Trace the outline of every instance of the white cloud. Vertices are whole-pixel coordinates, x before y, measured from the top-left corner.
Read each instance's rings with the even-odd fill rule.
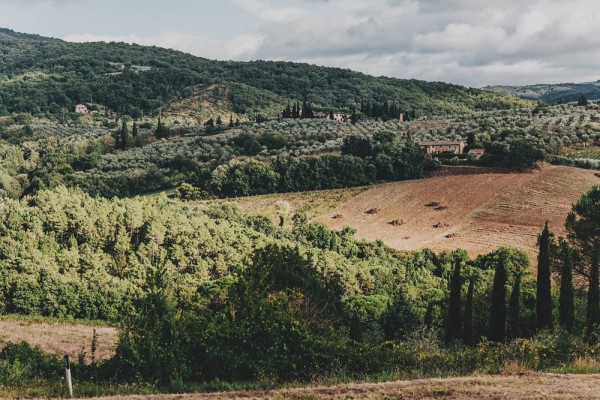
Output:
[[[116,40],[174,48],[209,58],[246,60],[258,58],[307,62],[355,69],[365,72],[408,78],[449,81],[474,86],[493,84],[523,84],[541,82],[583,81],[600,79],[600,35],[596,34],[600,17],[600,3],[593,0],[420,0],[227,0],[231,4],[259,21],[260,28],[231,38],[215,35],[189,35],[178,33],[158,33],[153,36],[134,36],[122,37],[79,35],[66,36],[67,40]]]

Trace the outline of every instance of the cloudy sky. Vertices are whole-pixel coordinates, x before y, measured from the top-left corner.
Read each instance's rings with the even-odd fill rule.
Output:
[[[450,82],[477,87],[496,84],[523,84],[597,81],[600,77],[600,2],[596,0],[168,0],[0,0],[0,26],[24,32],[56,37],[70,41],[121,41],[172,48],[213,59],[251,60],[255,59],[286,60],[349,68],[371,74]]]

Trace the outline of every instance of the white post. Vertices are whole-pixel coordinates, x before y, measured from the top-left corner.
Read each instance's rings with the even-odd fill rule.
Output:
[[[73,393],[72,382],[70,366],[69,357],[68,355],[65,355],[64,358],[65,371],[66,379],[67,386],[70,398],[73,398]]]

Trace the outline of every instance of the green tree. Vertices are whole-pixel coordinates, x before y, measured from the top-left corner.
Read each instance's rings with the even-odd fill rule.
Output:
[[[572,210],[567,217],[566,224],[567,236],[571,245],[575,248],[582,259],[577,267],[576,272],[584,276],[589,277],[589,271],[588,269],[591,264],[591,259],[594,252],[594,247],[600,244],[600,186],[595,186],[580,197],[580,199],[572,206]]]
[[[474,294],[476,281],[476,277],[473,275],[469,277],[469,283],[467,291],[467,295],[465,307],[464,318],[463,339],[465,344],[470,345],[475,345],[475,332],[474,309]]]
[[[448,313],[447,317],[446,336],[446,341],[451,342],[460,337],[461,325],[461,293],[462,289],[461,270],[462,260],[456,257],[454,261],[454,270],[450,282],[450,292]]]
[[[504,258],[500,258],[496,266],[491,297],[490,314],[490,329],[489,336],[492,341],[504,341],[506,337],[506,294],[507,272]]]
[[[594,331],[595,325],[600,324],[600,293],[599,270],[600,247],[597,243],[594,247],[589,279],[588,295],[587,304],[587,316],[586,321],[587,329],[587,333],[590,334]]]
[[[539,244],[538,266],[536,304],[536,309],[537,329],[541,330],[552,327],[552,308],[551,285],[551,268],[550,264],[551,254],[551,242],[552,238],[548,226],[548,221],[545,226],[538,240]]]
[[[542,161],[544,158],[544,153],[530,141],[524,140],[515,140],[510,144],[509,151],[507,155],[507,159],[508,165],[519,170],[523,170],[535,167],[538,161]]]
[[[121,145],[122,149],[126,149],[128,146],[129,140],[129,136],[127,122],[126,120],[123,120],[121,129],[120,134]]]
[[[566,244],[564,244],[563,253],[563,264],[561,272],[561,281],[559,303],[559,320],[560,324],[566,331],[571,332],[573,328],[574,320],[574,299],[573,276],[573,250]]]
[[[518,270],[514,272],[514,280],[511,292],[509,303],[509,333],[511,338],[515,338],[520,337],[521,333],[521,288],[522,272]]]

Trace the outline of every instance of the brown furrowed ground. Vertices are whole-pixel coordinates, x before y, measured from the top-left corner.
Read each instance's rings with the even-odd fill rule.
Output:
[[[314,387],[265,391],[226,392],[222,393],[115,397],[109,399],[148,400],[171,399],[219,399],[223,400],[238,399],[312,399],[316,400],[329,399],[498,399],[600,399],[600,375],[570,375],[527,373],[519,375],[474,377],[443,379],[428,379],[379,383],[352,384],[326,387]]]
[[[439,251],[463,248],[472,256],[483,254],[502,246],[514,246],[529,252],[531,260],[535,264],[537,236],[547,220],[557,236],[564,235],[564,222],[573,202],[592,186],[600,184],[600,180],[595,171],[547,165],[541,169],[526,173],[502,173],[440,176],[419,180],[390,183],[376,185],[365,190],[352,192],[336,191],[311,192],[300,198],[298,194],[267,196],[259,196],[236,201],[247,212],[274,214],[276,202],[287,201],[293,210],[309,206],[311,217],[322,222],[335,229],[351,226],[357,229],[357,238],[372,241],[380,239],[393,248],[404,250],[414,250],[426,247]],[[336,198],[340,201],[334,206]]]
[[[0,323],[0,348],[9,342],[18,343],[24,341],[28,343],[33,347],[37,347],[46,352],[61,355],[69,354],[74,360],[83,351],[86,355],[87,362],[91,361],[91,346],[94,328],[97,335],[97,349],[95,355],[96,361],[109,359],[114,353],[117,340],[117,330],[111,327],[101,326],[91,326],[79,324],[30,321],[24,320],[2,319]]]

